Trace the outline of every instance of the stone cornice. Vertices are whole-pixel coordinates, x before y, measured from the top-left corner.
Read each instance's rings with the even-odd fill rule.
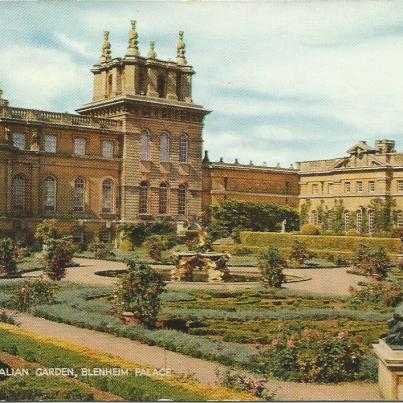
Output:
[[[248,171],[252,170],[261,171],[272,173],[288,173],[298,175],[298,170],[291,168],[267,167],[268,166],[250,165],[242,164],[228,163],[212,162],[204,165],[203,164],[203,168],[212,170],[217,169],[243,170],[248,170]]]

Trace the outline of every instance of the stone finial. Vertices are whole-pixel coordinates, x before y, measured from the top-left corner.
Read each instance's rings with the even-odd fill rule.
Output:
[[[8,100],[4,99],[3,96],[3,90],[0,89],[0,106],[8,106]]]
[[[185,47],[186,47],[185,43],[183,39],[184,33],[183,31],[179,31],[179,40],[178,40],[176,48],[177,48],[177,63],[180,65],[186,65],[187,63],[187,61],[185,55]]]
[[[131,20],[131,29],[129,32],[129,42],[127,51],[127,55],[130,56],[139,56],[140,54],[138,44],[138,35],[136,31],[136,22],[135,20]]]
[[[112,60],[111,53],[111,45],[109,41],[109,31],[104,31],[104,39],[102,47],[102,54],[100,58],[100,62],[103,63],[104,63],[108,62]]]
[[[208,150],[205,150],[204,153],[204,157],[202,161],[202,163],[204,163],[205,164],[211,162],[209,161]]]
[[[150,41],[150,50],[148,52],[147,57],[151,59],[155,59],[157,56],[157,54],[155,50],[155,41]]]

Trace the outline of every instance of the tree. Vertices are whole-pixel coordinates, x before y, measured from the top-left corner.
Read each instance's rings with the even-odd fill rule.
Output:
[[[386,252],[386,249],[382,246],[377,247],[373,247],[369,245],[361,242],[356,253],[356,257],[354,261],[354,267],[363,272],[369,275],[373,275],[377,276],[382,279],[386,277],[389,270],[391,266],[391,262]]]
[[[215,239],[222,237],[237,236],[238,232],[243,230],[258,231],[275,231],[280,229],[282,221],[286,219],[287,225],[287,230],[293,230],[298,228],[298,222],[299,218],[298,213],[294,208],[275,204],[268,204],[231,200],[227,200],[218,205],[210,206],[210,214],[209,233]]]
[[[298,263],[298,265],[302,265],[306,260],[311,258],[312,256],[313,258],[313,252],[309,251],[305,243],[304,242],[297,239],[295,239],[292,245],[291,250],[289,257],[292,260]]]
[[[286,262],[281,256],[278,248],[271,246],[260,256],[259,265],[259,269],[260,269],[265,282],[271,287],[280,288],[285,278],[283,270],[286,266]]]
[[[16,258],[15,260],[16,250],[16,245],[12,239],[8,238],[2,238],[0,241],[0,270],[6,274],[13,274],[17,271]]]
[[[58,239],[62,238],[63,235],[59,228],[59,224],[58,224],[57,220],[51,219],[46,219],[41,222],[37,227],[35,232],[34,237],[39,240],[45,244],[51,239]]]
[[[122,315],[126,312],[130,312],[145,325],[151,328],[155,326],[160,308],[160,295],[165,289],[165,283],[162,278],[162,276],[149,265],[142,262],[137,265],[134,260],[127,261],[128,272],[119,279],[117,291],[115,297],[115,308],[118,314]]]

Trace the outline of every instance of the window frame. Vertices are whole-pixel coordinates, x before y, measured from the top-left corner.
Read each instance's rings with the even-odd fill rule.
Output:
[[[187,184],[180,184],[178,188],[178,215],[186,217],[187,216],[188,202],[188,188]]]
[[[12,188],[12,205],[13,211],[24,212],[26,208],[26,197],[27,181],[25,176],[20,174],[18,174],[13,177]],[[18,184],[17,180],[18,181],[22,181],[20,183],[20,188],[17,188]],[[22,193],[21,194],[17,193],[17,191]]]
[[[46,211],[51,212],[55,212],[57,208],[57,178],[52,175],[50,175],[45,178],[43,201],[43,209]],[[53,182],[54,189],[51,189],[54,194],[53,195],[49,195],[49,187],[48,187],[50,178]],[[53,199],[53,204],[48,204],[48,201]]]
[[[113,158],[114,156],[114,142],[111,140],[102,140],[101,145],[101,153],[102,157],[107,158]],[[110,145],[109,154],[104,151],[108,151],[105,148],[106,145]]]
[[[403,180],[398,180],[397,183],[397,192],[403,192]]]
[[[345,183],[344,181],[344,192],[346,193],[350,193],[351,191],[351,183],[350,181],[346,181]]]
[[[169,213],[169,187],[167,183],[164,182],[160,184],[159,189],[159,215],[168,215]]]
[[[85,212],[85,206],[86,184],[86,180],[82,177],[77,177],[74,181],[74,195],[73,210],[76,212]],[[80,192],[78,192],[79,187],[80,188],[81,188]],[[81,181],[81,183],[78,182]]]
[[[146,129],[144,130],[143,130],[141,134],[140,145],[141,149],[140,150],[140,157],[141,161],[150,161],[151,157],[151,134],[150,130]]]
[[[52,134],[45,134],[44,139],[44,152],[51,153],[57,153],[57,136]],[[54,140],[54,150],[52,147],[51,151],[48,147],[48,140],[50,140],[51,138],[53,142]]]
[[[362,193],[364,188],[363,183],[363,181],[357,181],[356,184],[356,192],[358,193]]]
[[[27,144],[26,134],[24,133],[19,132],[15,132],[13,133],[12,134],[12,142],[13,146],[20,150],[26,150],[26,142]],[[22,146],[18,145],[18,144],[20,141]],[[18,138],[19,136],[19,140]]]
[[[106,214],[110,214],[113,213],[114,209],[113,197],[114,191],[113,180],[109,178],[107,178],[102,181],[102,213]],[[107,197],[106,198],[105,189],[108,193]],[[107,190],[105,186],[106,185],[110,186]]]
[[[139,207],[138,212],[139,210],[139,215],[148,215],[149,213],[149,199],[150,185],[148,182],[144,181],[140,183],[139,188]]]
[[[376,191],[376,182],[374,181],[369,181],[368,184],[368,191],[371,193]]]
[[[73,154],[77,156],[83,156],[87,155],[87,139],[84,137],[74,137],[73,144]],[[80,147],[78,143],[79,141],[83,141],[82,145],[81,146],[83,145],[84,150],[82,154],[82,152],[78,152]]]
[[[170,161],[170,136],[169,134],[165,129],[161,135],[160,142],[160,162],[165,163],[171,162]]]
[[[188,134],[184,133],[180,135],[179,144],[179,163],[184,164],[188,164],[189,156],[190,140]]]

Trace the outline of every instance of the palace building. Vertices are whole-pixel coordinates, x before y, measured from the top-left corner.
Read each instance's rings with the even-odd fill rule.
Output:
[[[0,174],[1,178],[0,219],[0,234],[15,235],[21,239],[31,239],[36,225],[44,218],[58,218],[61,227],[72,233],[77,241],[85,242],[98,238],[109,242],[115,236],[117,224],[121,222],[132,222],[165,218],[176,222],[188,220],[200,214],[202,195],[202,139],[203,119],[210,112],[194,103],[192,97],[192,78],[195,72],[186,59],[183,32],[179,32],[176,61],[165,61],[158,59],[153,41],[146,56],[140,56],[135,21],[131,22],[127,52],[122,58],[112,57],[109,33],[105,32],[100,61],[91,70],[94,76],[94,89],[92,101],[78,109],[78,115],[11,107],[5,99],[0,100]]]
[[[284,204],[297,208],[299,203],[299,178],[298,171],[292,167],[289,168],[273,167],[254,165],[251,161],[248,165],[242,164],[236,159],[234,163],[225,163],[222,158],[217,162],[211,162],[206,151],[203,161],[203,206],[205,210],[212,204],[218,204],[226,200],[236,200],[252,202]]]
[[[334,214],[338,214],[342,216],[341,231],[347,232],[352,229],[360,233],[374,233],[382,230],[382,220],[390,219],[390,226],[403,227],[403,153],[397,153],[394,140],[377,140],[374,148],[362,141],[347,150],[347,156],[333,159],[301,162],[299,164],[300,188],[300,205],[301,213],[306,214],[306,220],[312,224],[331,228],[331,222],[335,220]]]

